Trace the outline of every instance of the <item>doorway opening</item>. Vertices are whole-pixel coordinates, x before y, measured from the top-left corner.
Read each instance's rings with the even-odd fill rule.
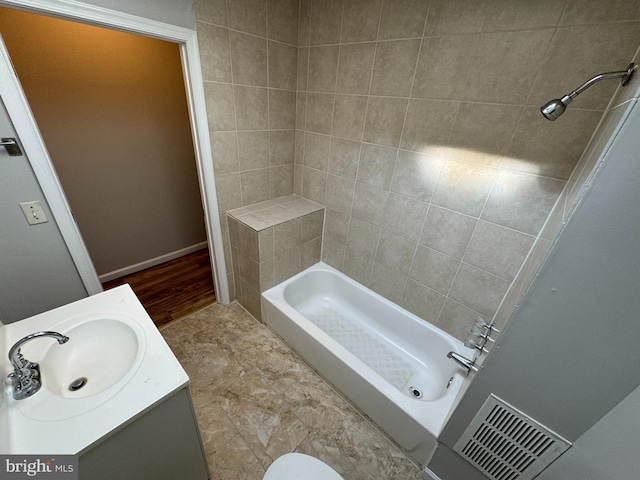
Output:
[[[173,43],[85,24],[9,9],[1,8],[6,23],[0,22],[0,28],[33,111],[99,278],[105,287],[143,270],[137,278],[150,278],[151,272],[169,271],[155,265],[167,260],[172,264],[182,264],[184,272],[202,271],[195,291],[200,291],[208,283],[208,292],[202,297],[215,301],[211,266],[208,258],[206,214],[203,210],[199,172],[196,167],[179,45]],[[146,87],[132,80],[145,75],[134,69],[138,64],[157,65],[149,50],[154,42],[164,42],[164,49],[172,49],[173,77],[178,77],[180,85],[176,92],[182,95],[182,111],[177,111],[166,92],[167,74],[156,68],[154,81]],[[35,55],[16,51],[16,45],[33,44],[34,38],[48,32],[42,25],[17,31],[17,39],[12,38],[12,28],[16,30],[15,16],[39,17],[37,21],[54,25],[48,27],[52,37],[43,41],[47,48]],[[111,63],[100,63],[96,66],[67,54],[52,56],[49,50],[53,43],[62,45],[69,36],[97,59],[111,58]],[[189,294],[189,273],[183,278],[172,277],[181,288],[165,288],[154,294],[156,304],[159,295]],[[142,57],[134,58],[135,49],[102,36],[137,37],[142,43]],[[143,107],[139,101],[148,91],[160,92],[161,99],[148,101]],[[52,60],[54,76],[42,75],[47,56]],[[173,313],[163,312],[151,317],[159,323],[172,319]],[[179,299],[169,300],[172,312],[183,310],[175,305]],[[74,81],[56,84],[55,75]],[[185,268],[188,259],[199,268]],[[124,93],[124,100],[112,96],[119,91]],[[64,30],[70,25],[75,31],[70,34]],[[150,284],[160,285],[165,282],[149,280]],[[145,145],[140,139],[151,141]],[[71,117],[62,115],[66,111]]]

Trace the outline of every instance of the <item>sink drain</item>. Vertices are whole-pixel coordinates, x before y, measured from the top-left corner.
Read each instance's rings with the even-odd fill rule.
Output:
[[[415,387],[411,386],[409,388],[411,395],[415,398],[421,398],[422,396],[423,395],[421,390]]]
[[[81,377],[71,382],[68,388],[69,391],[76,391],[81,389],[82,388],[87,384],[88,380],[86,377]]]

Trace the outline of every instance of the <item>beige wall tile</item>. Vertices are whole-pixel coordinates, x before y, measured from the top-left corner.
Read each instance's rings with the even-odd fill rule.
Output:
[[[216,191],[219,209],[224,214],[227,210],[242,207],[241,184],[240,173],[231,173],[233,174],[221,175],[216,175]],[[224,221],[223,225],[227,223]]]
[[[369,285],[369,287],[377,293],[394,302],[399,304],[402,298],[403,286],[406,280],[406,275],[403,275],[394,270],[375,262],[373,268]]]
[[[269,166],[294,164],[295,146],[295,132],[292,130],[282,130],[280,131],[273,131],[269,132]]]
[[[471,216],[479,216],[487,199],[492,186],[498,176],[498,169],[481,165],[455,161],[445,162],[432,199],[433,204]]]
[[[370,97],[369,100],[364,130],[363,140],[369,142],[392,147],[398,147],[402,133],[402,129],[408,102],[407,99],[383,97]]]
[[[350,218],[348,214],[341,213],[331,209],[327,209],[325,217],[324,236],[342,244],[342,245],[346,245],[347,242],[348,230],[350,222]]]
[[[226,0],[194,0],[194,7],[196,20],[213,24],[225,27],[228,26]]]
[[[204,81],[231,82],[231,64],[230,59],[228,29],[204,23],[197,23],[198,41],[203,77]]]
[[[229,0],[227,3],[229,22],[229,28],[259,36],[266,37],[266,2],[263,0]]]
[[[372,257],[366,257],[356,253],[351,250],[347,250],[344,261],[344,265],[343,272],[347,275],[363,285],[368,286],[370,282],[371,275],[373,268],[374,261]]]
[[[455,279],[449,295],[451,299],[459,302],[471,309],[491,318],[496,311],[509,286],[509,282],[482,270],[464,263],[462,263]]]
[[[423,32],[427,13],[429,6],[429,2],[422,0],[385,0],[382,9],[380,25],[379,39],[384,40],[392,39],[420,37]]]
[[[474,325],[475,319],[481,314],[457,302],[447,298],[444,304],[436,325],[459,340],[464,341],[469,335],[471,329]]]
[[[301,221],[300,217],[295,219],[282,223],[273,227],[274,237],[274,255],[277,256],[282,254],[301,245]]]
[[[385,229],[392,231],[396,234],[417,242],[420,235],[428,207],[427,203],[391,193],[388,198],[383,215],[383,225]]]
[[[502,171],[499,175],[488,199],[481,218],[491,222],[533,235],[537,235],[566,182],[549,178],[507,171]]]
[[[248,132],[237,132],[238,144],[239,166],[241,171],[258,169],[259,168],[265,168],[269,166],[269,132],[265,131],[252,131]]]
[[[329,208],[342,213],[350,213],[355,186],[355,180],[348,180],[332,175],[327,175],[327,185],[325,205]]]
[[[573,169],[577,163],[602,115],[601,111],[588,111],[569,108],[561,118],[553,122],[546,120],[540,113],[539,109],[534,107],[526,107],[524,111],[502,163],[503,167],[515,170],[561,179],[568,179]]]
[[[464,99],[472,101],[508,104],[521,104],[526,101],[554,31],[553,29],[542,29],[525,31],[489,33],[480,35],[476,51],[476,55],[471,68],[473,74],[468,78]]]
[[[568,0],[567,4],[560,21],[560,25],[569,25],[592,24],[634,20],[640,20],[640,3],[623,0],[610,0],[606,2],[602,2],[598,0]]]
[[[298,39],[298,20],[299,2],[296,0],[267,0],[267,25],[269,38],[275,40],[291,45],[296,46]]]
[[[349,226],[347,244],[348,249],[362,256],[372,258],[375,256],[376,251],[381,232],[381,227],[379,226],[373,225],[365,221],[353,218]]]
[[[301,218],[301,242],[306,243],[319,237],[321,237],[323,228],[324,218],[324,211],[319,211],[306,215]]]
[[[367,109],[367,96],[341,95],[336,95],[332,129],[332,134],[339,137],[355,140],[361,140],[363,135],[366,111]]]
[[[320,93],[313,93],[309,92],[307,96],[306,123],[307,130],[314,132],[327,134],[331,133],[334,99],[335,95]]]
[[[420,282],[424,282],[426,286],[444,295],[448,293],[461,261],[432,249],[419,245],[417,248],[409,273],[409,278],[413,279]]]
[[[268,44],[268,72],[269,76],[268,81],[269,86],[275,88],[291,90],[295,90],[297,84],[298,48],[271,41]]]
[[[338,61],[339,46],[330,46],[310,47],[309,51],[308,74],[308,90],[315,92],[335,92]]]
[[[417,39],[399,40],[378,42],[374,64],[370,94],[384,96],[399,96],[406,97],[410,95],[421,41]]]
[[[270,177],[269,168],[264,169],[242,172],[240,172],[242,189],[242,200],[243,206],[249,205],[270,199]]]
[[[439,153],[443,146],[447,146],[454,123],[459,104],[457,102],[415,99],[411,98],[402,135],[401,148],[424,153]]]
[[[322,261],[333,267],[337,269],[342,269],[344,263],[345,255],[345,245],[335,241],[330,238],[326,238],[323,245],[322,256]]]
[[[305,129],[306,121],[306,93],[297,91],[296,94],[296,129],[303,130]]]
[[[466,250],[476,225],[477,219],[463,214],[431,205],[425,222],[419,243],[458,259],[462,258]]]
[[[287,195],[293,194],[294,168],[293,164],[283,165],[272,167],[270,168],[271,180],[271,198],[275,198]]]
[[[360,94],[368,94],[371,80],[371,73],[373,68],[376,43],[360,43],[362,44],[341,45],[339,52],[339,65],[338,69],[336,91],[337,93]]]
[[[269,89],[269,127],[272,129],[288,129],[293,130],[296,125],[296,95],[295,91],[289,90],[283,90]]]
[[[321,260],[322,246],[322,240],[320,236],[306,243],[301,246],[301,262],[300,271],[302,271],[317,263]]]
[[[379,241],[375,256],[375,261],[385,266],[390,269],[403,275],[407,275],[409,271],[416,248],[416,242],[397,235],[383,228]]]
[[[305,138],[304,165],[311,168],[325,172],[327,171],[328,167],[331,137],[325,135],[321,135],[310,133],[306,133]]]
[[[484,22],[487,5],[487,1],[467,0],[431,0],[425,30],[425,35],[462,34],[476,33],[481,31],[482,26]]]
[[[607,24],[558,28],[549,47],[527,104],[536,106],[541,105],[552,99],[569,93],[593,76],[603,72],[624,70],[633,57],[640,41],[640,21],[613,25]],[[597,84],[590,88],[588,92],[575,98],[570,108],[605,109],[619,82],[610,81]]]
[[[299,13],[298,36],[298,40],[297,45],[301,47],[305,46],[309,46],[310,42],[310,32],[311,20],[312,0],[299,0]]]
[[[493,0],[487,3],[486,15],[482,30],[485,32],[513,30],[520,30],[550,27],[556,26],[563,12],[563,4],[555,0],[541,0],[534,2],[523,0]]]
[[[357,172],[361,143],[334,137],[331,142],[330,156],[329,159],[328,173],[347,179],[355,180]]]
[[[341,41],[343,43],[371,41],[375,41],[377,37],[382,0],[348,0],[344,5]]]
[[[235,109],[237,121],[237,130],[266,130],[268,127],[268,92],[266,88],[248,87],[235,85],[233,88],[233,94],[230,98],[235,99]]]
[[[297,92],[306,92],[308,84],[308,73],[309,51],[310,51],[309,47],[298,48],[297,59]]]
[[[370,144],[365,144],[362,145],[357,176],[357,181],[372,186],[388,190],[390,187],[397,154],[397,149]]]
[[[297,247],[274,257],[274,279],[276,284],[280,283],[285,280],[295,275],[301,271],[301,248]]]
[[[265,39],[234,31],[230,31],[229,34],[233,79],[233,83],[244,85],[267,86],[267,43]]]
[[[258,232],[259,250],[259,259],[261,263],[262,263],[273,258],[274,254],[274,233],[273,226],[265,229]]]
[[[324,204],[325,200],[327,174],[310,168],[304,167],[302,173],[302,193],[305,198],[319,203]]]
[[[237,140],[237,132],[210,132],[210,139],[214,168],[216,175],[221,174],[233,173],[239,171]]]
[[[522,107],[517,106],[468,103],[461,103],[458,112],[452,133],[449,142],[449,150],[446,154],[461,160],[489,165],[499,166],[510,142],[515,129],[522,112]]]
[[[340,42],[340,37],[342,22],[343,0],[316,0],[312,2],[310,21],[310,45],[317,45],[336,44]]]
[[[360,183],[356,183],[353,205],[352,206],[352,214],[354,218],[359,218],[376,225],[382,225],[382,215],[390,192],[386,190]]]
[[[443,295],[415,281],[408,279],[405,286],[400,305],[421,318],[433,324],[435,324],[446,297]]]
[[[240,253],[238,258],[239,262],[239,275],[242,281],[246,282],[250,286],[254,289],[259,290],[260,288],[260,272],[259,263],[255,260],[241,253]]]
[[[462,98],[474,56],[475,49],[478,39],[478,35],[449,35],[445,36],[427,37],[423,40],[416,72],[415,79],[411,96],[420,98],[441,99],[458,99]]]
[[[467,263],[510,281],[513,280],[534,242],[535,237],[516,231],[480,220],[469,243],[469,246],[463,260]],[[506,256],[505,252],[510,252]]]
[[[269,260],[265,261],[260,264],[260,292],[263,292],[276,285],[275,280],[275,263],[273,257]]]
[[[233,87],[229,84],[206,82],[204,84],[205,99],[209,130],[214,131],[224,131],[235,130],[236,124],[234,106],[234,94]]]
[[[429,202],[433,194],[439,175],[442,166],[442,162],[439,158],[428,155],[423,155],[418,153],[400,150],[397,159],[390,188],[391,192],[406,196],[424,202]]]

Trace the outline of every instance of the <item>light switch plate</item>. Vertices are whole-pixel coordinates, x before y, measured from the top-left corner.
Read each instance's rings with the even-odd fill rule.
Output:
[[[48,220],[41,205],[39,201],[34,201],[32,202],[24,202],[19,204],[25,216],[27,221],[30,225],[34,225],[48,222]]]

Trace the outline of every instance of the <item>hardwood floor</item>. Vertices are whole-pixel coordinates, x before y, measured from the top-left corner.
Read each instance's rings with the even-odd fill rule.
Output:
[[[127,283],[131,286],[134,291],[156,325],[161,325],[194,312],[216,301],[208,250],[206,248],[193,253],[142,271],[138,272],[107,282],[102,285],[105,290]]]

